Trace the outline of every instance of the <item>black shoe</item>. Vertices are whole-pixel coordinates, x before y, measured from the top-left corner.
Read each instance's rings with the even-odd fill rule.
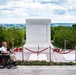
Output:
[[[15,62],[13,62],[13,66],[17,66],[17,63]]]
[[[10,69],[11,67],[11,65],[8,65],[7,68]]]

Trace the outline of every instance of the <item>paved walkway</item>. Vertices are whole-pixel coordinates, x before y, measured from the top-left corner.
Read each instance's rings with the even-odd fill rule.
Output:
[[[76,66],[16,66],[19,68],[15,69],[11,68],[12,69],[3,68],[5,69],[0,69],[0,75],[76,75]]]
[[[7,69],[8,68],[0,69],[0,75],[76,75],[76,66],[17,66],[16,70],[15,68]],[[70,59],[69,60],[64,57],[64,55],[53,52],[51,53],[51,59],[52,59],[52,61],[54,61],[54,62],[70,62],[70,61],[74,61],[75,62],[75,60],[72,60]],[[22,57],[22,53],[19,52],[19,53],[17,53],[17,59],[19,60],[20,59],[21,60]],[[72,52],[68,55],[67,56],[70,56],[68,58],[74,58],[74,57],[71,57],[71,54],[73,54],[75,56],[75,52],[74,51]],[[28,55],[25,55],[25,57]],[[65,56],[66,56],[66,55]]]

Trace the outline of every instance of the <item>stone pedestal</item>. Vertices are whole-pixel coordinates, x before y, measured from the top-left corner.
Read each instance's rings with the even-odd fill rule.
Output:
[[[33,54],[33,52],[31,52],[31,51],[40,51],[43,50],[43,49],[48,48],[48,49],[42,52],[40,52],[39,54],[46,54],[46,57],[47,58],[46,61],[50,61],[50,57],[49,57],[49,46],[51,46],[51,41],[50,41],[51,38],[50,38],[51,33],[50,33],[50,22],[52,21],[50,19],[26,19],[26,42],[25,45],[23,46],[24,49],[23,50],[25,52],[25,57],[24,58],[25,60],[29,60],[30,54]],[[24,48],[27,48],[30,49],[31,51],[28,50]],[[37,59],[38,60],[38,59]],[[44,59],[43,59],[44,60]]]

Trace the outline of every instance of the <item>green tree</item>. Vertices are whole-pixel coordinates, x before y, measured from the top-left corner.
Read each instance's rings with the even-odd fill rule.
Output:
[[[7,28],[7,29],[4,27],[0,27],[0,44],[1,46],[1,42],[6,41],[7,42],[9,47],[13,46],[12,45],[12,39],[14,39],[14,46],[21,46],[22,44],[22,39],[24,38],[25,30],[26,29],[16,28]]]
[[[53,30],[54,35],[53,33],[53,39],[55,39],[55,42],[54,42],[56,46],[63,48],[64,46],[64,40],[67,40],[69,42],[74,42],[75,44],[76,40],[75,38],[76,36],[75,29],[74,29],[71,27],[59,26],[58,27],[54,27]],[[69,48],[73,47],[73,45],[67,43],[67,48]]]

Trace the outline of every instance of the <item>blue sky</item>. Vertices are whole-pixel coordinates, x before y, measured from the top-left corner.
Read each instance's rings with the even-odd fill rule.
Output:
[[[0,23],[25,23],[25,20],[28,18],[50,18],[52,23],[60,23],[58,22],[63,23],[61,22],[66,23],[64,22],[72,23],[76,23],[76,0],[0,0]]]

